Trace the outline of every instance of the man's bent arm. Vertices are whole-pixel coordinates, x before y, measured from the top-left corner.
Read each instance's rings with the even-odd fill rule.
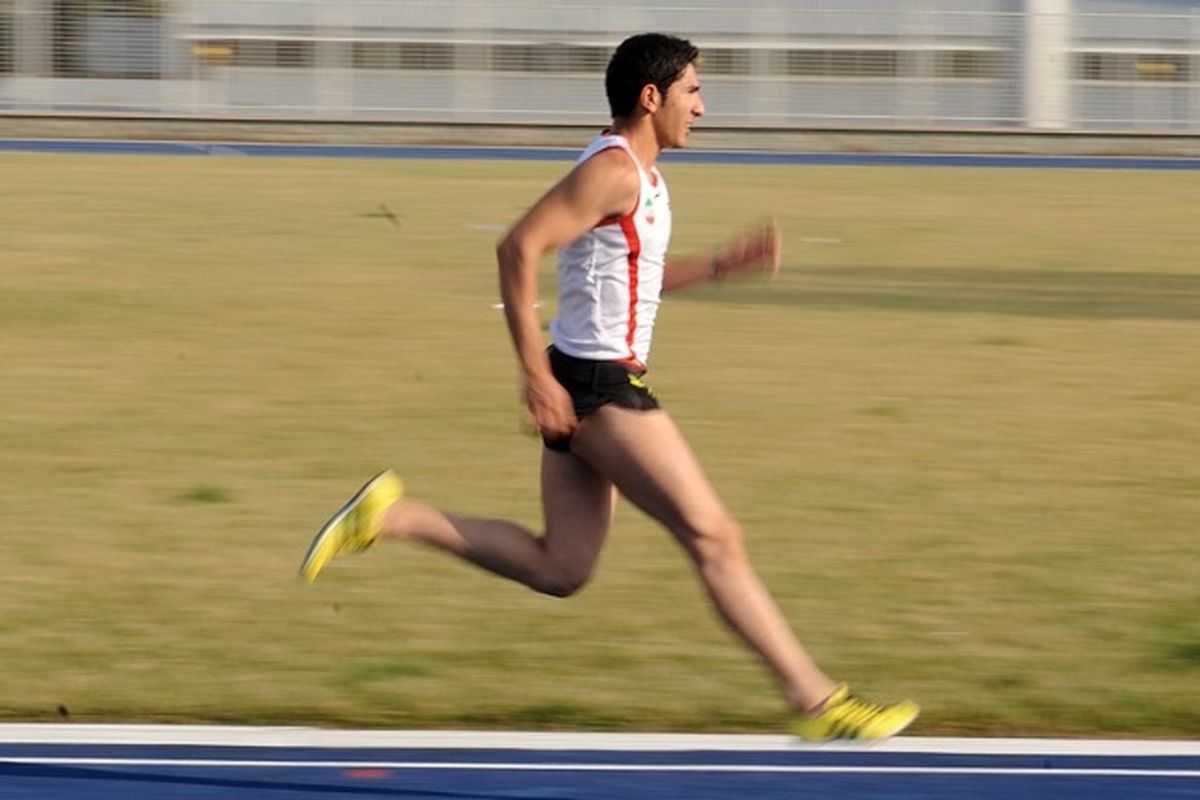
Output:
[[[538,201],[497,246],[501,293],[507,323],[526,384],[526,400],[540,430],[550,435],[567,435],[574,426],[575,420],[568,396],[553,378],[545,352],[539,316],[535,308],[538,292],[538,268],[542,256],[575,240],[604,218],[627,211],[636,200],[640,185],[636,169],[627,155],[618,151],[606,151],[598,154],[577,167]]]

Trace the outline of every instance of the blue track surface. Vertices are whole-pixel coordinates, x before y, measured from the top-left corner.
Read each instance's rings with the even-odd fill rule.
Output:
[[[247,156],[270,157],[305,157],[375,159],[568,161],[577,157],[578,149],[495,147],[451,147],[165,142],[150,141],[9,139],[0,141],[0,152]],[[891,166],[1158,170],[1200,170],[1200,158],[960,155],[854,153],[805,153],[695,150],[666,152],[663,159],[668,162],[767,165]]]
[[[0,799],[203,798],[229,800],[270,797],[325,798],[349,796],[411,798],[534,798],[541,800],[703,800],[725,798],[764,800],[804,797],[836,798],[840,800],[949,798],[1045,800],[1135,800],[1139,798],[1200,798],[1200,754],[1179,756],[992,754],[826,750],[807,748],[788,750],[570,750],[438,748],[222,747],[0,743]]]

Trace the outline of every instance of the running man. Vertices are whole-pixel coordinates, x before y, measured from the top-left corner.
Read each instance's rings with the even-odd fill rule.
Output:
[[[774,674],[795,716],[790,729],[804,739],[884,739],[904,729],[919,713],[911,701],[885,706],[862,701],[824,674],[804,650],[747,559],[743,531],[710,483],[683,435],[643,380],[660,294],[699,282],[778,270],[782,235],[773,222],[738,237],[713,255],[666,258],[672,215],[666,186],[655,164],[663,149],[685,147],[693,124],[705,113],[696,68],[698,50],[687,41],[658,33],[630,37],[617,48],[606,70],[606,88],[614,123],[584,151],[572,171],[548,191],[510,230],[496,248],[505,316],[523,374],[526,405],[544,441],[540,482],[546,530],[540,536],[512,522],[459,517],[403,497],[402,484],[390,470],[373,479],[321,528],[304,558],[301,575],[311,583],[333,557],[365,549],[381,537],[424,542],[543,593],[564,598],[579,590],[591,576],[611,523],[618,492],[669,530],[688,552],[719,615]],[[558,250],[558,317],[551,323],[552,346],[545,348],[536,308],[539,259]]]

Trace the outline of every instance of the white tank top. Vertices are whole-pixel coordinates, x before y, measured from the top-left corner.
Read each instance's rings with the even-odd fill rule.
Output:
[[[556,349],[576,358],[625,362],[644,369],[649,357],[653,327],[660,300],[664,266],[671,229],[671,213],[666,185],[656,168],[648,175],[622,136],[605,133],[592,142],[578,159],[577,164],[611,147],[623,149],[635,163],[641,182],[639,195],[632,212],[607,218],[560,251],[558,261],[558,314],[549,325]]]

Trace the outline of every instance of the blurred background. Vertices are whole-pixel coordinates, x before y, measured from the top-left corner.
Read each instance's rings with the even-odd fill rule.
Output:
[[[598,124],[606,121],[600,75],[615,44],[631,32],[662,29],[690,37],[702,48],[711,125],[736,127],[861,126],[1108,131],[1194,132],[1200,128],[1200,4],[1192,0],[969,0],[818,2],[663,0],[652,2],[442,0],[438,2],[366,0],[1,0],[0,5],[0,111],[357,121]]]

